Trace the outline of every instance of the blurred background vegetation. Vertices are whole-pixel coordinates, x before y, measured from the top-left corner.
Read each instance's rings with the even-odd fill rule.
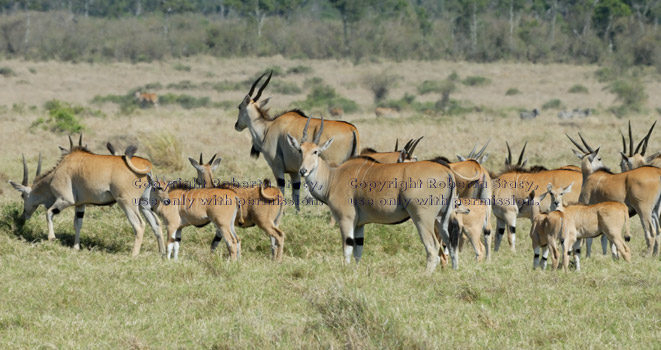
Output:
[[[476,62],[506,61],[544,63],[602,64],[620,68],[638,65],[653,66],[661,70],[661,33],[658,29],[661,0],[405,0],[53,0],[0,0],[0,54],[6,58],[21,57],[32,60],[96,61],[151,61],[166,58],[205,54],[221,57],[282,55],[291,58],[349,58],[356,63],[384,58],[395,60],[466,60]]]

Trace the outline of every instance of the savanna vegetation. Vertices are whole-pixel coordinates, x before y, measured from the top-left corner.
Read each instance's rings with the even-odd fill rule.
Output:
[[[651,97],[661,92],[661,80],[652,67],[627,72],[641,83],[633,86],[602,78],[603,69],[596,66],[540,65],[507,63],[487,64],[442,61],[372,62],[367,69],[335,60],[294,60],[282,57],[221,59],[199,56],[148,63],[78,63],[5,60],[2,64],[10,74],[0,80],[0,190],[0,345],[12,349],[88,348],[111,349],[347,348],[356,349],[409,348],[653,348],[657,346],[661,311],[658,294],[661,277],[660,259],[642,257],[645,245],[639,220],[632,219],[632,264],[597,255],[582,261],[582,272],[533,271],[528,219],[518,220],[516,254],[504,244],[491,263],[476,264],[469,245],[461,254],[459,271],[437,269],[430,277],[424,274],[424,249],[411,222],[395,226],[367,225],[362,264],[343,266],[339,229],[328,224],[329,212],[324,205],[305,205],[299,213],[288,205],[281,226],[286,235],[283,263],[270,262],[268,238],[257,228],[237,231],[242,239],[242,257],[239,263],[229,263],[222,244],[215,255],[207,251],[214,232],[210,227],[184,229],[179,262],[161,260],[151,231],[146,232],[142,253],[136,258],[129,257],[134,235],[120,208],[88,206],[81,235],[82,251],[73,251],[73,208],[55,216],[56,242],[47,242],[43,207],[26,223],[19,219],[22,208],[19,195],[6,181],[22,177],[21,154],[26,156],[32,179],[40,152],[47,170],[61,157],[57,145],[67,146],[67,134],[80,132],[92,151],[104,154],[107,140],[121,150],[129,144],[138,144],[138,154],[152,160],[158,177],[190,179],[195,173],[186,158],[203,152],[206,160],[216,151],[223,160],[215,175],[222,180],[259,180],[273,177],[263,159],[249,159],[250,135],[234,131],[236,108],[255,77],[270,68],[275,76],[263,96],[271,96],[271,114],[300,105],[314,116],[341,102],[347,119],[358,127],[363,145],[390,151],[396,140],[424,136],[415,153],[422,159],[468,153],[474,143],[491,139],[487,169],[501,170],[508,140],[516,151],[527,140],[529,163],[552,167],[578,163],[564,134],[579,131],[593,144],[600,145],[605,164],[617,168],[621,146],[617,129],[625,130],[627,121],[610,111],[625,106],[639,106],[642,112],[629,112],[637,139],[648,129],[659,107]],[[588,118],[568,121],[555,118],[557,108],[591,108],[596,112]],[[138,104],[132,96],[137,91],[153,91],[165,101],[159,107]],[[520,122],[517,110],[548,105],[535,120]],[[374,105],[397,105],[399,113],[377,119],[373,112]],[[278,86],[297,86],[299,92],[278,92]],[[648,146],[655,151],[661,146],[655,133]]]

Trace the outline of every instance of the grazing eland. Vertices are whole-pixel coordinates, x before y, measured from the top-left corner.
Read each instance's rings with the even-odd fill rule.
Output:
[[[238,107],[239,111],[235,127],[236,132],[248,128],[252,139],[251,156],[258,157],[261,152],[273,172],[279,190],[284,194],[285,182],[284,173],[290,174],[292,189],[292,196],[296,209],[299,210],[299,194],[301,185],[299,171],[301,160],[301,155],[298,151],[291,148],[286,137],[288,133],[297,138],[301,137],[307,125],[314,130],[321,130],[324,124],[318,119],[312,119],[308,117],[300,110],[289,110],[272,118],[265,107],[268,102],[269,98],[260,101],[261,94],[269,82],[272,75],[272,71],[253,98],[252,95],[256,86],[266,73],[259,77],[253,84],[249,92]],[[331,138],[335,140],[335,146],[324,153],[323,158],[331,164],[338,165],[357,154],[360,141],[358,131],[352,124],[342,121],[326,121],[325,126],[325,132],[322,143]]]
[[[74,206],[76,211],[74,220],[75,236],[74,249],[80,249],[80,234],[86,205],[109,205],[117,203],[124,212],[133,228],[135,239],[132,256],[139,254],[142,243],[145,225],[139,213],[144,215],[156,237],[160,253],[164,254],[164,246],[159,223],[148,207],[150,191],[140,185],[151,171],[152,165],[149,160],[134,156],[137,148],[130,145],[123,156],[105,155],[94,154],[82,145],[82,135],[80,135],[78,146],[73,146],[70,136],[70,150],[64,154],[55,167],[41,175],[41,160],[37,169],[37,174],[31,186],[28,185],[28,170],[24,157],[23,162],[24,172],[21,184],[9,181],[12,186],[22,194],[24,204],[23,219],[27,220],[41,204],[47,208],[46,214],[48,225],[48,240],[54,240],[53,217],[70,206]]]
[[[272,259],[276,261],[281,261],[283,252],[285,234],[279,227],[280,222],[284,209],[284,196],[277,188],[271,187],[271,180],[265,179],[262,183],[256,186],[234,186],[229,183],[231,189],[235,191],[240,199],[241,207],[241,214],[234,223],[243,228],[252,227],[256,225],[270,238]],[[213,187],[216,183],[213,178],[213,171],[217,168],[220,163],[220,158],[216,159],[215,153],[209,162],[203,164],[202,155],[201,153],[199,163],[190,157],[189,160],[198,173],[196,180],[197,184],[203,184],[207,188]]]
[[[549,170],[540,166],[536,166],[529,168],[524,168],[527,162],[524,158],[524,153],[528,142],[524,145],[516,164],[512,164],[512,154],[508,143],[506,142],[508,153],[505,162],[505,170],[498,175],[492,175],[493,191],[493,212],[497,219],[497,232],[494,250],[498,251],[504,234],[507,228],[512,252],[515,252],[516,224],[517,217],[524,217],[531,218],[530,207],[519,205],[526,201],[531,191],[550,183],[555,187],[565,187],[572,183],[575,184],[570,192],[563,199],[565,205],[577,203],[581,187],[577,185],[582,182],[582,175],[579,168],[572,166],[564,166],[560,168]],[[544,212],[548,211],[550,206],[550,200],[546,199],[540,202],[540,210]]]
[[[599,154],[600,146],[596,149],[590,147],[580,133],[578,133],[585,148],[570,137],[566,135],[578,150],[572,149],[575,155],[581,160],[582,175],[582,187],[580,193],[579,201],[584,204],[589,205],[608,201],[624,203],[638,214],[644,231],[648,249],[647,255],[657,255],[660,237],[659,230],[659,213],[661,205],[661,169],[650,166],[645,166],[617,174],[612,173],[609,169],[605,167]]]
[[[288,143],[302,155],[302,163],[299,171],[306,181],[313,196],[330,207],[333,216],[340,226],[345,263],[350,263],[352,254],[357,263],[362,255],[364,240],[364,225],[369,223],[398,224],[412,219],[427,253],[426,271],[431,274],[440,260],[439,254],[440,244],[434,232],[436,228],[445,244],[449,246],[453,269],[458,269],[458,261],[456,253],[459,235],[458,225],[450,225],[450,218],[456,196],[454,173],[444,162],[426,161],[384,164],[368,157],[360,156],[345,162],[335,168],[320,156],[334,141],[333,137],[320,145],[321,132],[314,133],[313,142],[306,142],[306,131],[300,142],[291,134],[287,135]]]

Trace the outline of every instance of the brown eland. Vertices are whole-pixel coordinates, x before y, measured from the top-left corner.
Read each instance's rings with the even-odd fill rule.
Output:
[[[285,173],[290,175],[292,190],[292,198],[297,210],[299,209],[299,197],[301,182],[299,172],[301,161],[301,154],[288,144],[286,134],[290,134],[296,138],[301,138],[306,124],[315,131],[322,129],[321,120],[308,118],[301,110],[291,110],[272,117],[266,107],[269,98],[260,100],[261,94],[269,82],[272,75],[272,71],[254,97],[252,96],[256,86],[266,73],[258,78],[253,84],[249,92],[238,107],[239,111],[234,130],[241,131],[248,128],[252,139],[251,156],[256,157],[262,152],[266,161],[273,173],[278,187],[283,194],[285,186]],[[324,142],[332,137],[335,141],[335,146],[324,152],[323,158],[331,164],[339,165],[348,159],[356,155],[359,147],[359,135],[357,129],[352,124],[342,121],[326,121],[324,135],[321,141]]]
[[[132,255],[137,255],[140,251],[144,234],[145,224],[140,215],[141,212],[148,221],[157,239],[160,254],[164,254],[164,246],[158,221],[148,207],[150,190],[142,185],[153,167],[149,160],[134,156],[137,148],[130,145],[123,156],[105,155],[94,154],[82,145],[82,134],[77,145],[74,147],[70,137],[70,150],[64,154],[56,166],[44,174],[40,174],[41,166],[40,161],[37,170],[37,174],[31,186],[28,185],[28,169],[23,157],[24,174],[21,184],[10,181],[11,185],[22,194],[24,204],[23,219],[27,220],[40,205],[45,205],[48,225],[48,240],[54,240],[53,217],[70,206],[74,206],[76,211],[74,220],[75,236],[74,249],[80,249],[80,234],[86,205],[109,205],[117,202],[126,215],[134,230],[135,240]]]
[[[572,149],[576,156],[581,160],[582,176],[582,188],[580,193],[579,202],[589,205],[608,201],[624,203],[638,214],[645,234],[648,255],[657,255],[660,237],[659,232],[659,212],[661,205],[661,169],[650,166],[644,166],[617,174],[612,173],[609,169],[605,167],[599,154],[600,146],[593,150],[579,132],[583,146],[566,135],[578,150]]]
[[[287,135],[288,142],[302,155],[300,174],[305,178],[313,197],[329,206],[333,216],[340,226],[345,262],[350,264],[352,253],[356,263],[361,259],[364,242],[364,225],[369,223],[398,224],[412,219],[427,253],[426,271],[431,274],[440,260],[439,255],[440,243],[434,233],[434,228],[438,230],[443,241],[449,247],[453,270],[459,268],[456,252],[459,234],[457,225],[450,225],[450,217],[456,197],[455,184],[455,177],[448,165],[440,161],[426,161],[383,164],[369,157],[359,156],[335,167],[319,156],[333,144],[333,138],[320,145],[321,133],[317,131],[312,142],[306,142],[306,132],[300,142],[293,135]]]
[[[582,176],[579,168],[574,166],[564,166],[560,168],[549,170],[540,166],[534,166],[530,168],[525,168],[527,161],[524,157],[527,141],[523,147],[517,162],[513,163],[510,145],[506,142],[508,153],[505,162],[505,170],[499,174],[492,176],[493,190],[493,212],[497,220],[497,232],[494,250],[498,252],[505,230],[509,231],[509,241],[511,245],[511,251],[515,253],[516,221],[518,217],[526,217],[531,219],[530,206],[522,205],[527,199],[531,191],[536,190],[549,183],[556,187],[565,187],[574,182],[571,192],[566,195],[563,200],[565,205],[577,203],[581,187],[577,184],[581,184]],[[549,211],[551,199],[547,198],[540,203],[540,210],[544,212]]]
[[[281,261],[282,257],[285,237],[285,233],[279,228],[280,221],[284,210],[284,196],[277,188],[271,187],[271,180],[265,179],[261,184],[254,186],[244,186],[238,183],[229,185],[237,194],[240,200],[241,206],[241,214],[234,223],[240,227],[245,228],[257,226],[270,238],[272,259],[276,261]],[[198,184],[202,184],[209,188],[214,186],[216,182],[213,178],[213,172],[217,167],[220,162],[220,158],[216,159],[215,153],[209,162],[203,164],[202,155],[201,153],[199,163],[190,157],[189,160],[193,166],[197,171],[198,175],[196,180]],[[239,222],[239,218],[243,221]]]
[[[167,258],[178,258],[182,229],[187,226],[203,227],[212,222],[216,229],[216,234],[211,244],[211,251],[214,251],[221,240],[225,240],[231,261],[240,258],[241,243],[234,226],[235,219],[241,221],[240,201],[235,191],[228,188],[194,188],[188,183],[179,180],[171,181],[154,181],[150,179],[150,183],[154,188],[154,195],[156,202],[152,207],[155,212],[162,217],[168,233],[167,252]]]

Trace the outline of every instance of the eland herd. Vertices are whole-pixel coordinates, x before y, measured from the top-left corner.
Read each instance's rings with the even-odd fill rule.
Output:
[[[311,118],[299,110],[290,110],[272,117],[267,106],[269,98],[259,99],[273,76],[271,71],[255,95],[255,89],[266,73],[256,80],[239,106],[235,131],[249,130],[252,141],[251,156],[257,159],[261,153],[274,174],[277,187],[271,187],[269,180],[248,186],[220,183],[212,177],[222,160],[215,155],[207,162],[188,158],[197,173],[196,184],[159,180],[152,172],[152,162],[135,155],[137,148],[130,145],[122,155],[108,142],[109,155],[94,154],[83,144],[81,135],[76,145],[69,136],[69,149],[61,147],[62,157],[53,169],[41,174],[41,154],[34,180],[29,185],[27,164],[23,156],[23,181],[9,183],[22,194],[24,204],[23,219],[28,219],[41,204],[46,208],[49,241],[55,239],[53,217],[68,207],[74,206],[75,249],[80,249],[80,233],[86,206],[119,204],[134,230],[135,238],[132,255],[139,254],[147,221],[157,240],[160,254],[178,258],[182,229],[187,226],[202,227],[212,222],[217,232],[211,244],[211,251],[223,240],[233,261],[240,258],[241,241],[234,227],[258,226],[270,238],[272,259],[282,260],[285,234],[279,227],[284,211],[285,173],[291,178],[292,202],[298,212],[302,181],[312,197],[328,206],[341,234],[345,263],[359,262],[363,253],[365,224],[397,224],[412,220],[426,251],[426,272],[431,273],[440,262],[444,266],[450,261],[453,269],[459,268],[458,252],[464,235],[473,245],[476,261],[491,260],[491,242],[496,241],[492,251],[498,251],[506,231],[511,250],[515,251],[517,217],[528,217],[532,222],[530,233],[534,255],[533,267],[546,268],[550,252],[553,268],[559,267],[561,250],[563,267],[567,271],[571,254],[575,268],[579,270],[581,241],[585,238],[588,257],[592,238],[601,236],[603,254],[607,254],[610,241],[613,259],[631,260],[629,218],[637,214],[644,230],[648,255],[657,256],[661,240],[659,215],[661,211],[661,154],[645,155],[654,124],[635,148],[629,122],[629,146],[622,133],[621,173],[613,173],[602,164],[599,147],[593,149],[579,132],[580,143],[567,134],[581,163],[548,170],[541,166],[526,167],[525,143],[515,163],[508,143],[504,170],[499,173],[490,172],[482,165],[489,155],[485,153],[488,143],[453,162],[443,157],[420,161],[412,154],[423,137],[408,142],[401,150],[397,144],[392,152],[379,152],[370,148],[360,149],[360,136],[357,128],[349,122]],[[137,98],[157,104],[156,97],[136,93]],[[521,119],[535,118],[539,111],[521,113]],[[496,218],[496,232],[492,239],[492,213]],[[162,226],[167,230],[167,246],[162,237]]]

